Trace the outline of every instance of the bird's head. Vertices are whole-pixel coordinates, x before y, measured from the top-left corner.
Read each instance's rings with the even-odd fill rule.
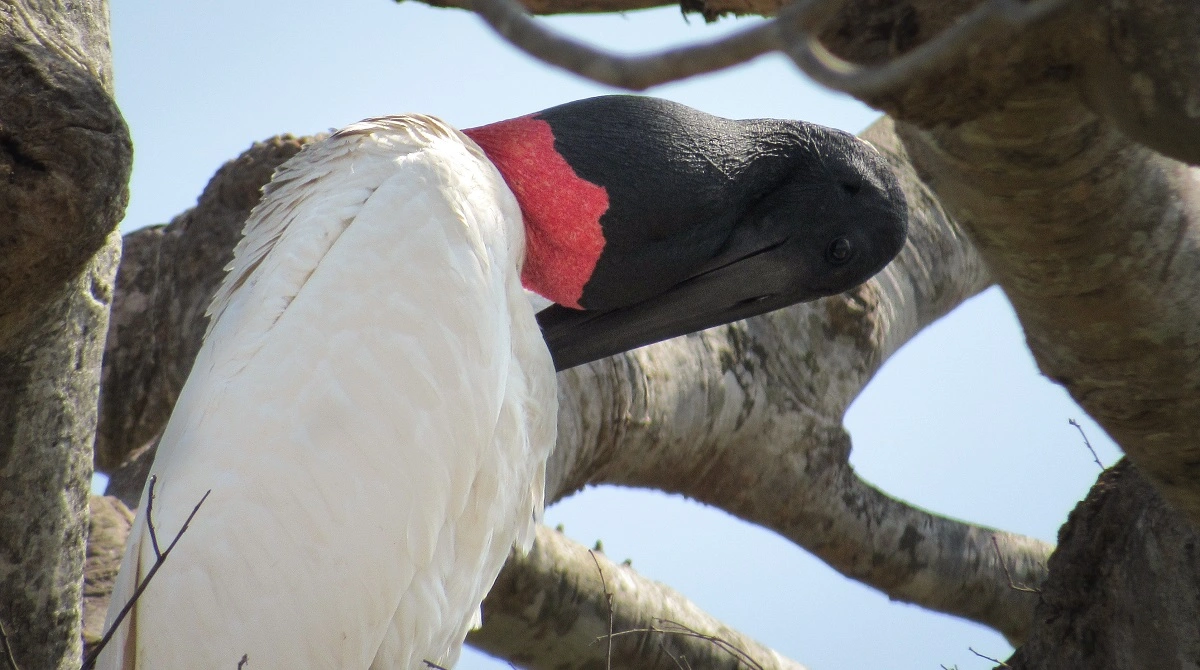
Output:
[[[903,248],[907,227],[907,203],[896,179],[877,150],[850,134],[802,122],[766,119],[737,121],[712,116],[676,103],[641,96],[607,96],[570,103],[525,117],[465,131],[492,160],[514,193],[525,217],[527,248],[522,278],[526,287],[557,303],[537,314],[548,346],[559,370],[664,339],[849,290],[880,271]]]

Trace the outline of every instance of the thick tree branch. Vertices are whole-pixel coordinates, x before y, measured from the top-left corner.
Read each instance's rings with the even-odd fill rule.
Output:
[[[1200,521],[1200,325],[1200,198],[1194,170],[1133,143],[1078,101],[1075,88],[1049,84],[1027,90],[1002,110],[954,128],[925,131],[907,124],[900,129],[908,147],[945,203],[970,230],[1021,319],[1031,349],[1043,373],[1059,382],[1109,433],[1163,495],[1194,521]]]

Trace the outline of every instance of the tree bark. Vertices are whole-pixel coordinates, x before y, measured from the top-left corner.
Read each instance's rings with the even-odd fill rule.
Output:
[[[1187,670],[1200,665],[1200,556],[1200,535],[1185,516],[1170,506],[1129,461],[1122,461],[1105,472],[1087,497],[1076,508],[1059,534],[1059,547],[1050,560],[1050,578],[1043,584],[1031,638],[1007,662],[1019,670],[1055,670],[1066,668]]]
[[[114,232],[124,208],[132,154],[128,132],[112,99],[107,4],[99,1],[66,4],[30,0],[5,3],[0,20],[0,210],[5,216],[0,241],[0,427],[0,616],[17,662],[24,668],[77,667],[80,657],[80,606],[88,501],[101,357],[121,239]]]

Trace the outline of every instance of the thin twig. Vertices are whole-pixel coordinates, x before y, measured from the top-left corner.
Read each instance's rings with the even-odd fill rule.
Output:
[[[151,474],[149,480],[149,486],[147,504],[146,518],[153,550],[156,558],[156,562],[162,560],[162,555],[153,523],[153,505],[155,497],[154,491],[157,481],[157,474]]]
[[[809,77],[833,89],[861,97],[892,90],[950,60],[968,45],[980,41],[994,28],[1029,25],[1045,19],[1067,5],[1070,0],[987,0],[950,27],[918,48],[881,66],[859,66],[834,55],[818,40],[821,29],[838,11],[846,0],[796,0],[783,7],[775,19],[713,41],[633,56],[620,55],[582,42],[553,31],[530,16],[516,0],[471,0],[467,5],[508,42],[537,59],[597,82],[634,90],[644,90],[652,86],[728,68],[773,51],[784,51]]]
[[[665,636],[659,636],[658,645],[663,652],[673,661],[678,670],[690,670],[690,663],[688,663],[685,656],[681,659],[676,657],[674,653],[667,647],[664,640]]]
[[[236,670],[243,670],[244,666],[248,665],[248,654],[243,654],[237,665]]]
[[[99,655],[111,639],[147,587],[158,570],[165,562],[168,556],[186,531],[201,507],[211,493],[210,488],[196,504],[167,548],[159,554],[156,532],[151,515],[150,501],[154,498],[154,488],[158,479],[151,475],[148,496],[146,523],[156,555],[156,561],[147,572],[145,577],[139,582],[137,588],[118,614],[112,625],[89,655],[82,666],[82,670],[91,670],[95,665]]]
[[[1104,471],[1105,467],[1098,457],[1096,452],[1090,443],[1080,423],[1079,423],[1073,419],[1069,419],[1069,424],[1075,427],[1079,432],[1083,440],[1086,447],[1093,457],[1095,463]]]
[[[656,633],[664,635],[677,635],[694,638],[709,642],[755,670],[765,670],[761,664],[742,649],[724,639],[717,636],[699,632],[681,623],[669,620],[657,618],[653,620],[665,626],[661,628],[653,625],[646,628],[641,628],[611,633],[610,637],[620,636],[637,633]],[[670,630],[666,626],[671,626]]]
[[[421,661],[427,666],[425,667],[435,670],[447,670],[446,668],[431,661],[426,660]]]
[[[607,604],[609,621],[608,624],[609,629],[607,637],[606,664],[606,670],[611,670],[612,666],[613,635],[615,616],[613,605],[613,595],[608,591],[605,577],[594,551],[589,549],[589,554],[592,558],[595,564],[601,580],[602,590]]]
[[[713,41],[636,56],[621,55],[589,45],[551,30],[531,17],[516,0],[472,0],[467,5],[513,46],[542,61],[559,67],[594,81],[632,90],[644,90],[652,86],[712,72],[743,63],[759,56],[782,48],[776,23],[770,21]],[[812,0],[801,0],[788,7],[811,4]]]
[[[1010,588],[1017,591],[1030,593],[1041,594],[1041,589],[1031,587],[1024,585],[1019,585],[1015,583],[1002,553],[995,535],[993,535],[991,539],[1000,564],[1006,576]]]
[[[8,666],[12,670],[21,670],[16,661],[9,639],[3,625],[3,621],[0,621],[0,645],[3,651],[5,660]]]
[[[969,651],[970,651],[977,656],[984,659],[997,664],[1001,667],[1006,668],[1010,668],[1013,667],[1004,662],[994,658],[984,655],[970,647],[968,647]]]
[[[780,13],[780,33],[787,46],[783,50],[807,75],[827,87],[859,97],[877,95],[893,89],[944,64],[970,44],[976,43],[997,28],[1030,25],[1046,18],[1067,5],[1070,0],[1043,0],[1031,2],[1016,0],[990,0],[981,4],[934,38],[910,52],[880,66],[860,66],[841,59],[821,44],[818,36],[825,21],[796,21]],[[837,0],[822,15],[831,16],[844,0]]]

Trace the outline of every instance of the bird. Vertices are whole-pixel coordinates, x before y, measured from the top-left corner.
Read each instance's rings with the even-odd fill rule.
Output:
[[[852,289],[885,267],[906,243],[907,207],[899,183],[877,150],[850,134],[797,120],[728,120],[652,96],[616,95],[576,101],[524,116],[461,131],[431,115],[407,114],[365,119],[314,143],[278,168],[253,211],[209,310],[208,332],[162,436],[152,470],[153,517],[138,512],[114,589],[108,627],[156,562],[160,550],[147,522],[170,534],[194,517],[98,658],[101,668],[419,668],[454,665],[468,630],[480,624],[480,605],[513,546],[527,552],[544,504],[545,464],[556,437],[557,372],[658,341]]]

